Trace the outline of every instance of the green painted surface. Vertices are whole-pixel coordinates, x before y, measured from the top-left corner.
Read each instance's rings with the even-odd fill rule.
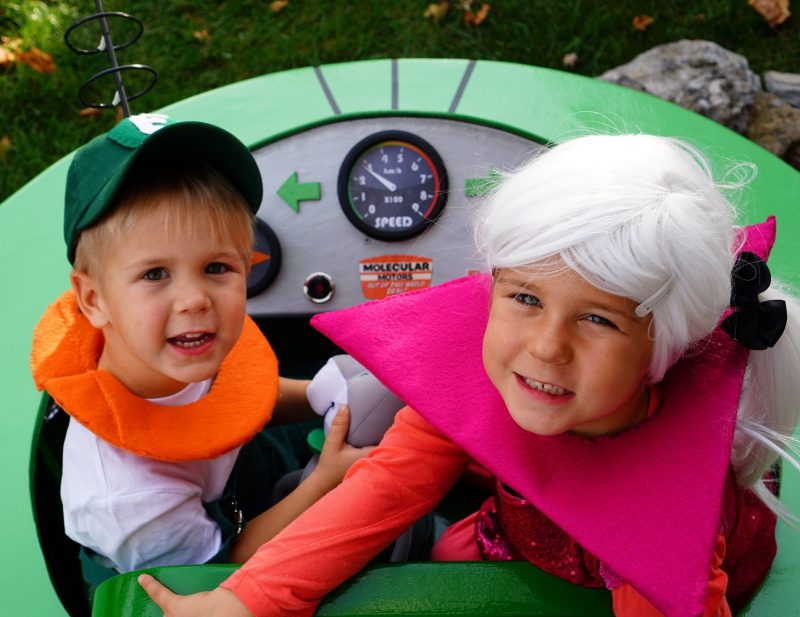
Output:
[[[277,193],[285,203],[291,207],[295,212],[299,212],[299,201],[319,200],[321,193],[321,187],[319,182],[298,182],[298,173],[294,171],[278,189]]]
[[[529,66],[478,61],[454,115],[447,113],[468,62],[461,60],[402,60],[398,62],[398,104],[403,113],[447,117],[496,126],[545,141],[561,139],[587,131],[631,130],[681,136],[691,140],[716,162],[753,161],[759,168],[759,175],[742,197],[746,199],[745,222],[761,219],[772,212],[779,216],[779,241],[770,263],[776,275],[800,286],[797,239],[800,235],[800,174],[749,141],[701,117],[647,95],[581,77]],[[0,428],[4,437],[0,455],[7,494],[0,544],[10,559],[1,579],[2,614],[64,616],[49,580],[37,543],[30,498],[30,451],[39,399],[28,370],[31,332],[41,312],[68,284],[68,270],[61,232],[63,187],[69,156],[43,172],[0,206],[0,255],[5,265],[0,276],[4,369],[0,378]],[[391,115],[391,61],[381,60],[321,67],[343,116],[335,116],[312,67],[252,79],[193,97],[162,110],[180,119],[204,120],[223,126],[254,147],[315,126],[361,115]],[[747,614],[755,617],[771,614],[791,614],[800,604],[796,582],[800,576],[800,533],[780,523],[778,531],[779,551],[772,573]],[[412,590],[423,589],[422,585],[454,585],[445,564],[422,571],[398,570]],[[369,575],[347,588],[355,604],[379,602],[384,589],[393,586]],[[786,473],[782,491],[790,508],[800,514],[800,474],[791,469]],[[484,593],[473,601],[491,603],[499,597],[486,583],[503,572],[488,570],[474,585]],[[519,572],[497,586],[501,589],[515,588]]]
[[[253,148],[282,135],[333,120],[333,114],[313,69],[303,68],[242,81],[177,102],[160,110],[178,119],[198,119],[218,125],[233,133]]]
[[[610,594],[604,590],[579,587],[544,573],[526,562],[466,562],[449,564],[446,568],[430,563],[375,566],[356,576],[327,597],[315,615],[319,617],[356,617],[362,615],[425,617],[456,615],[463,617],[608,617],[612,616]],[[161,612],[149,599],[136,581],[136,574],[132,573],[110,579],[98,588],[93,609],[93,617],[160,617]],[[150,569],[146,570],[179,594],[212,589],[231,574],[236,566],[196,566]],[[503,593],[486,594],[486,590],[502,590]]]
[[[354,68],[352,63],[334,64],[321,67],[321,72],[342,114],[349,115],[356,115],[371,112],[377,109],[386,110],[391,110],[391,60],[373,60],[356,63],[359,67]]]
[[[470,178],[465,179],[464,194],[468,197],[484,196],[489,194],[499,181],[501,177],[500,173],[494,169],[490,169],[486,176]]]
[[[398,61],[398,109],[403,110],[412,110],[417,113],[422,112],[439,113],[446,112],[450,107],[469,62],[465,60],[448,60],[438,61],[423,59],[403,59]]]
[[[3,446],[0,450],[0,463],[6,495],[0,543],[6,556],[13,556],[14,564],[7,566],[0,576],[0,613],[25,616],[62,614],[59,603],[51,589],[38,544],[30,499],[30,449],[40,397],[34,387],[29,368],[31,334],[39,316],[60,290],[66,288],[68,271],[61,228],[61,205],[67,161],[62,159],[0,206],[0,260],[14,267],[0,269],[0,287],[2,294],[0,327],[3,344],[3,368],[0,389],[0,429]]]

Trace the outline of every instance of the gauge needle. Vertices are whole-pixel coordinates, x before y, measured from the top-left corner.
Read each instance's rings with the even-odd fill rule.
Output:
[[[391,191],[395,191],[398,187],[393,183],[385,178],[374,171],[368,166],[365,164],[364,166],[367,172],[377,179],[379,182]]]

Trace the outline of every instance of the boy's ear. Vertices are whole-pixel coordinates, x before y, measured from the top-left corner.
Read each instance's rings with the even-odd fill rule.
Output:
[[[77,300],[78,306],[81,312],[95,328],[101,329],[110,322],[108,319],[105,312],[101,294],[97,281],[84,271],[73,270],[69,277]]]

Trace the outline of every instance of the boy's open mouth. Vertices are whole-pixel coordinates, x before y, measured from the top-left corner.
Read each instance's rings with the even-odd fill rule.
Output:
[[[214,335],[211,333],[200,332],[196,333],[185,333],[168,339],[169,343],[184,349],[189,349],[201,346],[213,339]]]
[[[561,396],[562,395],[570,394],[570,391],[560,386],[541,382],[527,377],[522,378],[526,384],[533,389],[553,395]]]

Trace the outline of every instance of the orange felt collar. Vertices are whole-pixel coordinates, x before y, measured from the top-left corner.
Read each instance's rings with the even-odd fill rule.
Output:
[[[73,291],[66,291],[46,310],[34,332],[31,364],[34,380],[39,390],[45,389],[68,414],[98,436],[111,444],[139,455],[165,461],[181,461],[214,458],[248,441],[269,421],[277,397],[278,387],[277,358],[255,323],[247,317],[241,336],[221,366],[208,395],[189,405],[164,406],[149,402],[133,394],[109,373],[96,368],[103,343],[102,333],[93,327],[79,311]]]

